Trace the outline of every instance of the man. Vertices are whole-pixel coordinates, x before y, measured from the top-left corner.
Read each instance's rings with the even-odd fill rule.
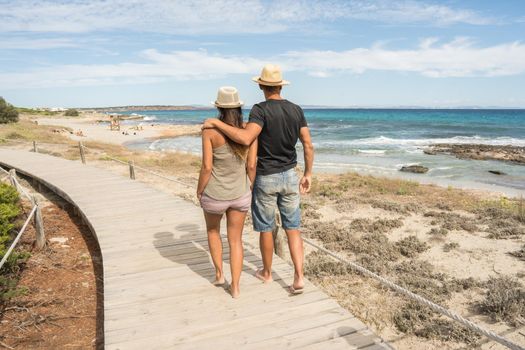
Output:
[[[205,121],[203,128],[216,128],[236,142],[248,146],[258,137],[257,174],[253,185],[252,212],[254,230],[260,232],[260,247],[264,267],[256,273],[256,277],[267,283],[272,281],[271,267],[274,247],[272,231],[275,226],[275,206],[279,209],[282,225],[286,232],[291,256],[294,266],[294,280],[288,290],[293,294],[300,294],[304,288],[303,265],[304,257],[302,240],[300,232],[300,197],[299,192],[303,194],[309,192],[312,180],[313,150],[310,134],[302,109],[298,106],[281,97],[282,86],[290,83],[282,79],[282,74],[279,66],[268,64],[263,69],[260,76],[253,79],[264,93],[265,101],[254,105],[250,113],[249,121],[245,129],[234,128],[216,119],[209,119]],[[297,164],[296,144],[299,138],[302,143],[304,151],[305,168],[303,175],[299,182],[294,168]]]

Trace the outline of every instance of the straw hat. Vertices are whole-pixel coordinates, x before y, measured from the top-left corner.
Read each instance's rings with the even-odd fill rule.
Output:
[[[280,66],[272,64],[266,64],[263,68],[260,76],[255,77],[251,79],[260,85],[273,86],[279,86],[286,85],[290,84],[290,82],[282,79],[282,74]]]
[[[237,108],[242,106],[243,102],[239,100],[238,90],[234,87],[225,86],[227,87],[220,87],[218,91],[217,98],[216,102],[212,102],[216,107],[225,108]]]

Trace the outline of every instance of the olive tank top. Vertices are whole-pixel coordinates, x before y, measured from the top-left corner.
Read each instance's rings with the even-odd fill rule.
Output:
[[[229,145],[226,142],[225,144],[213,149],[213,165],[210,179],[204,191],[205,194],[214,199],[219,200],[231,200],[239,198],[244,195],[250,190],[250,182],[247,174],[245,161],[235,155]]]

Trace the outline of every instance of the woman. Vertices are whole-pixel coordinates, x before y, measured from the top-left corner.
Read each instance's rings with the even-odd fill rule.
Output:
[[[197,196],[203,209],[206,222],[209,247],[216,273],[215,285],[222,285],[226,283],[223,272],[222,259],[222,242],[220,234],[220,224],[222,217],[226,212],[227,224],[227,236],[230,249],[231,283],[229,288],[233,298],[239,297],[240,293],[239,283],[243,262],[242,232],[246,215],[251,203],[251,186],[255,177],[257,145],[256,141],[248,147],[236,143],[215,129],[205,129],[202,133],[202,163],[197,190]],[[233,87],[220,87],[217,99],[214,104],[218,109],[219,114],[218,118],[225,123],[238,128],[244,128],[241,106],[237,90]]]

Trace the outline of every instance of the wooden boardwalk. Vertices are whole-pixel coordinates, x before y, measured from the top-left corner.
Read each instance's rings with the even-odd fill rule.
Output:
[[[104,170],[72,161],[31,152],[2,149],[0,153],[0,165],[36,179],[77,207],[98,240],[103,260],[104,286],[104,325],[105,345],[107,349],[223,349],[269,349],[297,348],[316,349],[383,349],[389,347],[363,324],[308,281],[304,295],[290,297],[284,288],[292,281],[293,269],[286,263],[275,256],[274,283],[264,285],[254,277],[255,269],[262,265],[258,251],[255,247],[245,246],[245,262],[241,283],[241,299],[232,299],[222,288],[212,286],[214,271],[207,250],[206,236],[201,210],[190,203],[152,188],[143,183],[127,179]],[[223,266],[229,277],[229,265]],[[229,255],[225,244],[225,261]]]

